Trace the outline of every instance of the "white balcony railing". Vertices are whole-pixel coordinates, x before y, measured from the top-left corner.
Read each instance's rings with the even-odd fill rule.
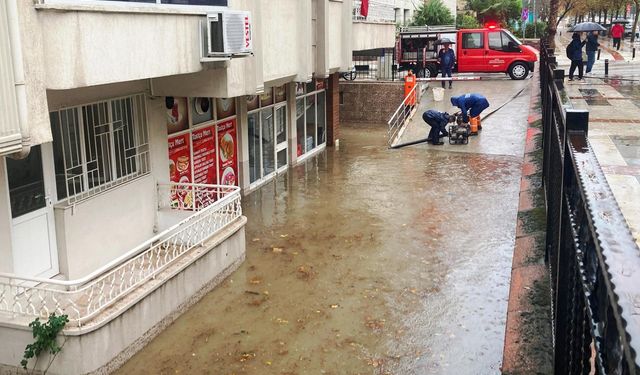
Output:
[[[52,313],[68,315],[71,323],[81,326],[150,280],[196,247],[200,246],[212,236],[224,229],[242,215],[240,188],[231,186],[168,183],[158,185],[158,215],[160,219],[164,217],[165,229],[142,244],[122,256],[82,279],[67,281],[25,277],[9,274],[0,273],[0,315],[7,314],[12,317],[40,317],[45,318]]]
[[[368,14],[365,18],[362,14],[362,0],[354,0],[353,5],[353,20],[360,21],[365,21],[386,22],[395,23],[396,21],[395,0],[369,0]]]

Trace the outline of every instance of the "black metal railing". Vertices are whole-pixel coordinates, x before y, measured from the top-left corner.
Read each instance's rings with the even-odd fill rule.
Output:
[[[542,103],[543,144],[543,180],[547,209],[546,258],[550,269],[552,285],[554,354],[555,374],[640,374],[640,253],[588,140],[588,110],[573,109],[564,88],[564,71],[557,68],[554,52],[543,42],[541,46],[540,82]]]
[[[352,66],[355,70],[355,79],[368,80],[377,80],[388,81],[403,80],[408,71],[398,71],[398,67],[395,58],[395,48],[382,48],[378,49],[361,51],[354,51],[352,55]]]

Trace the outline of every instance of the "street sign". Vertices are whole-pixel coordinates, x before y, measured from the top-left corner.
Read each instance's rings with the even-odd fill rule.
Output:
[[[523,21],[528,19],[529,17],[529,12],[528,8],[524,8],[522,9],[522,13],[521,17]]]

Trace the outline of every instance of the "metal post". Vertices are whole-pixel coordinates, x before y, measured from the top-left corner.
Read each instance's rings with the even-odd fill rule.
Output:
[[[571,109],[567,108],[565,114],[566,112],[566,122],[567,130],[572,131],[583,131],[586,137],[588,134],[589,112],[590,111],[582,109]]]
[[[609,66],[609,59],[605,59],[605,76],[608,76]]]
[[[601,51],[602,50],[598,49],[597,54],[597,60],[601,59],[600,58]]]
[[[635,59],[636,48],[634,47],[632,50],[632,59]]]

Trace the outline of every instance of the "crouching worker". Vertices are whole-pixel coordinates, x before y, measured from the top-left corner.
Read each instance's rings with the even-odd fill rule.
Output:
[[[482,111],[489,107],[489,101],[482,95],[473,93],[459,96],[455,96],[451,97],[451,104],[459,108],[463,117],[462,120],[466,123],[470,123],[471,127],[471,134],[477,134],[477,130],[482,130],[480,119],[480,115]]]
[[[433,110],[428,110],[423,113],[422,118],[427,124],[431,126],[431,129],[428,135],[427,141],[435,145],[442,145],[445,143],[439,140],[441,138],[449,135],[446,129],[446,125],[451,122],[455,121],[455,116],[450,115],[445,112],[441,112]]]

